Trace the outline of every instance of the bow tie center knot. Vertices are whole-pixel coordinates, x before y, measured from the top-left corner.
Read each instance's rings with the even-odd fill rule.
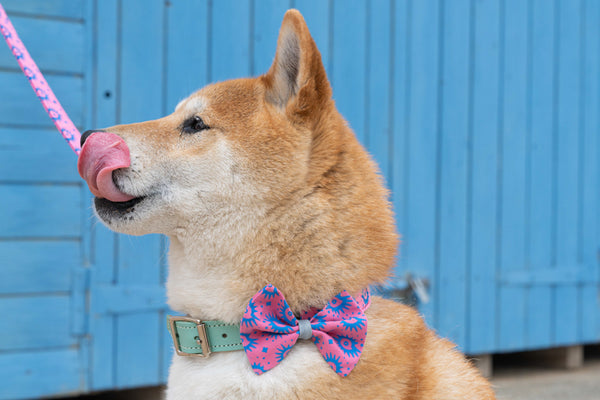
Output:
[[[298,320],[299,332],[299,339],[310,339],[312,336],[312,328],[309,320],[305,319],[301,319],[303,320]]]

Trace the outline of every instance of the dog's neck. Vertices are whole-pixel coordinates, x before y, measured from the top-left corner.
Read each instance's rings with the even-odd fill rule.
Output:
[[[189,222],[170,237],[169,264],[169,274],[167,282],[168,304],[174,310],[204,320],[221,320],[227,322],[239,322],[249,300],[255,290],[251,282],[244,282],[240,273],[239,259],[249,235],[256,227],[256,215],[240,215],[239,210],[221,210],[221,215],[201,218],[191,218]]]
[[[251,210],[244,212],[239,209],[221,209],[218,215],[190,221],[171,238],[169,277],[167,285],[169,305],[175,310],[200,319],[233,322],[240,321],[250,298],[269,282],[279,288],[295,313],[315,307],[320,309],[334,296],[344,290],[355,294],[370,284],[366,266],[352,260],[352,253],[345,250],[343,245],[350,241],[343,231],[335,230],[335,221],[326,210],[315,206],[315,202],[322,202],[319,193],[307,188],[306,193],[299,190],[286,206]]]

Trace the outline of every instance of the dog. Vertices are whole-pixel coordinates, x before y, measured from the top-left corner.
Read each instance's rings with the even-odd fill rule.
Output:
[[[179,103],[172,114],[161,119],[91,131],[83,134],[79,170],[95,196],[94,208],[98,218],[113,231],[135,235],[162,233],[170,238],[168,289],[168,303],[172,309],[187,315],[202,355],[209,354],[202,321],[220,321],[235,327],[239,322],[245,348],[197,357],[174,354],[166,392],[167,400],[223,399],[495,399],[491,386],[450,342],[434,335],[414,309],[379,297],[364,298],[368,286],[384,282],[389,277],[399,242],[386,190],[376,166],[336,108],[321,57],[300,12],[290,9],[283,18],[274,63],[265,75],[210,84]],[[246,320],[261,290],[275,290],[302,339],[285,350],[285,358],[267,372],[258,371],[247,352],[249,334],[242,330],[257,325]],[[341,293],[356,304],[364,297],[356,312],[364,316],[367,334],[351,353],[359,360],[343,375],[336,368],[336,358],[319,351],[314,322],[299,322],[306,310],[328,310]],[[181,338],[174,333],[176,350]]]

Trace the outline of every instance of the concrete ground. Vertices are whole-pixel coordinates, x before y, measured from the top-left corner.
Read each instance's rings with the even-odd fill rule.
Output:
[[[552,369],[536,361],[523,361],[527,359],[519,355],[495,356],[492,382],[499,400],[600,400],[600,346],[595,346],[587,349],[583,367],[570,370]],[[69,399],[90,400],[159,400],[163,399],[164,388],[157,387],[111,392]]]
[[[523,367],[497,368],[492,379],[498,399],[525,400],[600,400],[600,360],[591,360],[585,362],[582,368],[571,370],[554,370],[537,367]]]

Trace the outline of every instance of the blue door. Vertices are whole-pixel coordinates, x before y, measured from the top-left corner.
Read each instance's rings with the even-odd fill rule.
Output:
[[[196,0],[1,0],[24,41],[76,125],[82,130],[158,118],[171,112],[180,99],[210,82],[265,73],[274,57],[278,31],[284,11],[293,6],[303,13],[322,55],[339,109],[379,164],[391,194],[402,243],[392,285],[401,286],[407,274],[428,281],[428,301],[418,304],[429,325],[471,354],[522,350],[600,341],[599,268],[600,231],[600,5],[597,1],[491,0],[422,1],[302,0]],[[75,157],[54,130],[6,46],[0,45],[0,222],[0,312],[3,316],[0,338],[0,400],[159,384],[165,382],[172,348],[165,326],[166,238],[156,235],[137,237],[117,235],[107,230],[91,214],[91,195],[76,173]]]

